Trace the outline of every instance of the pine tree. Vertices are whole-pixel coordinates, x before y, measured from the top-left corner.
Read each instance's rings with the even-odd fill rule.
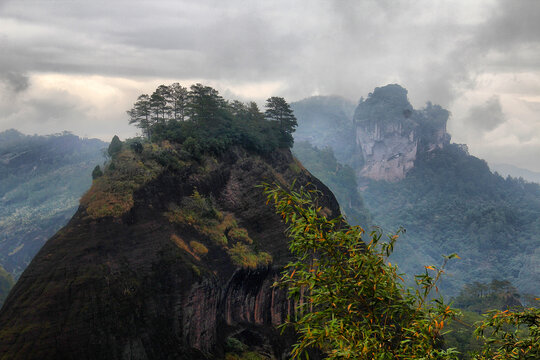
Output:
[[[284,130],[286,132],[290,133],[294,132],[297,125],[297,120],[293,113],[293,112],[289,105],[284,98],[280,97],[272,97],[267,99],[265,107],[266,107],[265,116],[268,120],[273,120],[279,122],[280,129]]]
[[[188,92],[187,88],[183,87],[178,83],[173,83],[170,87],[168,102],[169,100],[169,106],[171,110],[171,118],[177,121],[185,121],[187,117],[186,111],[187,107],[188,96]]]
[[[291,147],[294,141],[292,134],[297,126],[297,120],[293,113],[293,111],[283,97],[272,97],[267,99],[265,107],[266,107],[265,116],[268,120],[277,122],[281,133],[281,138],[280,145],[283,147]]]
[[[190,119],[193,121],[198,122],[202,125],[209,125],[220,120],[221,116],[226,108],[226,103],[216,90],[211,87],[198,83],[191,86],[188,95],[189,100],[188,104]]]
[[[127,113],[130,117],[129,124],[133,124],[141,129],[145,136],[150,137],[151,133],[151,114],[150,97],[146,94],[141,94],[137,99],[132,109],[128,110]]]
[[[152,119],[153,123],[165,123],[166,116],[169,112],[169,108],[167,100],[170,95],[170,89],[164,85],[160,85],[152,94],[150,97],[150,106],[152,115]]]
[[[115,135],[112,140],[108,148],[108,154],[112,157],[113,157],[121,151],[123,145],[121,141],[117,135]]]

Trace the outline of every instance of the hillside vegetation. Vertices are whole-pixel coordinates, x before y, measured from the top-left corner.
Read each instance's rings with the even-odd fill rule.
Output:
[[[377,222],[387,229],[402,225],[408,231],[402,248],[396,251],[396,259],[406,273],[414,273],[422,262],[439,260],[441,254],[456,251],[463,259],[448,266],[449,276],[442,283],[448,292],[455,294],[467,283],[480,282],[489,282],[494,279],[511,281],[522,293],[537,293],[540,281],[538,237],[540,232],[540,185],[509,177],[505,179],[496,174],[492,174],[484,161],[469,155],[456,144],[419,155],[414,167],[403,181],[393,183],[370,181],[363,193],[367,205]],[[416,265],[411,260],[419,261]]]
[[[45,241],[66,223],[76,211],[79,197],[91,186],[91,170],[104,160],[102,151],[107,145],[98,139],[82,139],[69,133],[44,136],[26,136],[12,129],[0,134],[0,265],[15,277],[19,276]]]
[[[166,172],[182,173],[197,170],[202,177],[218,167],[216,158],[236,146],[258,154],[265,155],[280,148],[290,148],[293,143],[292,133],[296,126],[296,119],[284,98],[272,97],[267,100],[265,113],[261,112],[254,102],[246,104],[236,101],[225,101],[214,88],[198,84],[192,85],[189,90],[176,83],[168,86],[162,85],[150,96],[144,94],[139,96],[133,108],[127,112],[131,122],[142,130],[143,137],[130,139],[123,143],[115,136],[108,149],[111,159],[103,169],[95,168],[93,186],[79,201],[93,220],[105,217],[121,217],[134,207],[134,193]],[[271,264],[272,256],[266,252],[257,251],[257,246],[250,237],[247,230],[239,226],[233,214],[218,207],[215,199],[194,189],[191,195],[184,198],[180,204],[170,204],[168,211],[163,214],[169,222],[187,231],[195,230],[199,237],[209,240],[212,246],[222,247],[235,265],[251,268]],[[186,242],[174,233],[170,239],[199,260],[209,251],[206,245],[197,241]],[[298,174],[302,171],[298,164],[292,163],[290,169]]]

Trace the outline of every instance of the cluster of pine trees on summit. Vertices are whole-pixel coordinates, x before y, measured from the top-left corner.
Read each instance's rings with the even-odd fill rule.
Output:
[[[189,90],[178,83],[174,83],[168,86],[160,85],[151,95],[143,94],[139,96],[132,109],[127,111],[130,118],[129,122],[140,128],[144,136],[152,141],[169,140],[182,144],[193,153],[209,152],[219,154],[232,145],[240,145],[248,149],[263,153],[268,152],[276,148],[290,148],[293,143],[292,135],[297,125],[297,121],[288,103],[281,97],[271,97],[267,99],[264,114],[255,102],[243,103],[237,100],[228,101],[221,97],[216,89],[198,83],[191,86]]]

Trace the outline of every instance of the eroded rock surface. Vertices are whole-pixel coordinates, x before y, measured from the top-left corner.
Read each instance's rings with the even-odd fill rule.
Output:
[[[83,204],[67,225],[47,242],[22,275],[10,294],[0,312],[0,359],[187,359],[224,358],[227,337],[233,336],[256,350],[276,359],[283,358],[294,337],[281,335],[274,325],[280,324],[293,310],[283,290],[271,286],[279,275],[281,267],[288,259],[288,240],[284,234],[285,227],[256,185],[264,181],[290,183],[296,178],[298,184],[312,183],[323,192],[322,204],[337,216],[339,207],[330,191],[308,172],[293,164],[294,160],[289,151],[279,150],[262,157],[236,147],[218,158],[210,157],[164,170],[135,190],[130,205],[115,212],[118,216],[90,216]],[[212,227],[191,219],[183,211],[186,198],[210,200],[219,213],[218,220],[206,220]],[[248,249],[245,266],[239,264],[238,249]]]
[[[449,115],[448,111],[430,103],[422,110],[415,110],[407,99],[407,90],[395,84],[377,88],[365,100],[361,100],[355,112],[354,119],[357,149],[361,152],[364,162],[363,166],[358,169],[358,176],[376,180],[397,181],[404,178],[408,171],[414,167],[414,162],[419,151],[431,151],[437,148],[441,148],[450,142],[450,137],[446,132],[446,123]]]

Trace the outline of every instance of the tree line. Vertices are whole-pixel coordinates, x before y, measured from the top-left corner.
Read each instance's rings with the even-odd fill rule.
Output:
[[[183,143],[190,138],[189,143],[202,147],[200,151],[209,150],[218,152],[230,145],[237,144],[263,152],[280,147],[291,147],[293,143],[292,135],[297,125],[297,121],[288,103],[281,97],[270,97],[266,101],[264,114],[255,102],[244,103],[236,100],[232,101],[225,100],[216,89],[198,83],[191,86],[189,90],[178,83],[174,83],[170,85],[159,85],[151,95],[143,94],[139,96],[131,109],[127,111],[129,118],[129,123],[139,127],[145,137],[153,141],[165,139]]]

